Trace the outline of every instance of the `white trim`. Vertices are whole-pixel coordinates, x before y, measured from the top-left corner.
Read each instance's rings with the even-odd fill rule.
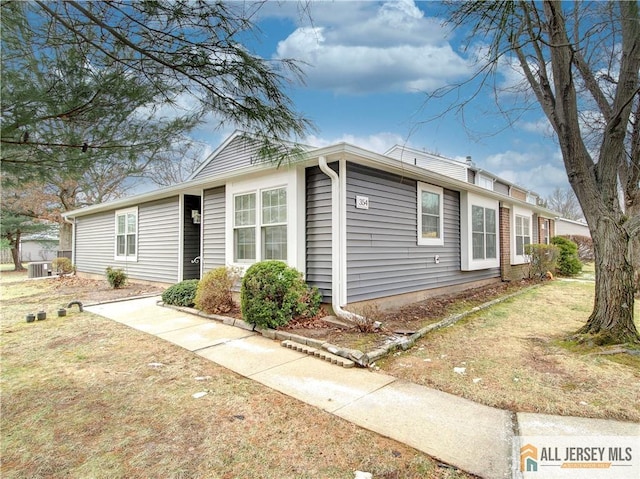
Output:
[[[184,278],[184,234],[185,225],[184,222],[185,198],[185,194],[183,193],[179,195],[179,199],[178,203],[179,207],[178,222],[179,220],[178,237],[178,282],[182,281]]]
[[[524,254],[524,247],[523,250],[523,255],[516,255],[516,217],[519,216],[529,220],[529,234],[530,242],[533,242],[533,211],[513,205],[510,212],[511,232],[510,236],[511,254],[511,265],[524,264],[529,262],[528,256]]]
[[[348,297],[348,260],[347,237],[347,163],[345,159],[339,160],[339,191],[340,195],[339,208],[339,249],[341,250],[339,267],[342,273],[342,278],[340,282],[339,295],[339,302],[340,306],[346,306]]]
[[[137,206],[116,210],[114,212],[114,261],[129,262],[137,262],[138,258],[139,238],[139,213],[138,206]],[[117,242],[118,234],[118,217],[124,215],[125,215],[125,239],[127,235],[126,227],[127,227],[126,215],[135,213],[136,222],[135,227],[136,228],[135,235],[135,255],[126,255],[127,245],[125,240],[125,255],[118,255],[118,246]]]
[[[273,172],[269,174],[258,176],[244,181],[228,182],[225,189],[225,263],[244,270],[253,263],[262,260],[261,219],[261,192],[278,188],[286,188],[287,200],[287,253],[286,264],[304,272],[304,244],[300,245],[300,241],[305,239],[298,236],[300,218],[304,218],[304,209],[305,203],[296,201],[300,196],[299,188],[304,188],[304,184],[299,185],[301,176],[295,168]],[[234,196],[251,193],[256,193],[256,260],[249,262],[236,262],[234,255]]]
[[[461,270],[466,271],[494,268],[500,266],[500,239],[499,216],[499,203],[497,200],[477,195],[467,192],[460,192],[460,212],[461,222],[460,226],[461,236]],[[477,206],[494,210],[495,214],[496,236],[496,257],[492,258],[479,260],[473,259],[472,206]]]
[[[477,173],[475,177],[475,184],[480,187],[486,189],[490,191],[494,191],[494,185],[495,179],[486,175],[481,173]],[[485,186],[483,183],[484,181],[486,184],[490,184],[490,187]]]
[[[427,183],[417,182],[417,245],[427,245],[444,246],[444,191],[442,187],[432,185]],[[438,195],[439,199],[439,223],[438,227],[439,231],[439,236],[435,238],[426,238],[422,236],[422,192],[426,192]]]

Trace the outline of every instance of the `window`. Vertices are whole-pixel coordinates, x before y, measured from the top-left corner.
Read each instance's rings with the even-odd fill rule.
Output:
[[[443,219],[443,190],[442,188],[422,183],[418,183],[418,244],[423,245],[444,245]]]
[[[500,244],[498,236],[498,220],[499,204],[498,200],[489,198],[469,192],[464,191],[460,193],[460,248],[461,270],[466,271],[472,271],[500,267]]]
[[[251,262],[256,260],[256,243],[255,239],[256,223],[256,193],[237,195],[234,199],[234,260],[237,262]]]
[[[523,256],[525,253],[524,246],[531,243],[531,218],[519,215],[515,215],[515,228],[516,256]]]
[[[115,244],[115,260],[137,261],[137,235],[138,211],[137,207],[124,210],[116,211],[115,218],[116,225],[115,226],[116,235]]]
[[[287,260],[287,215],[286,192],[285,187],[272,190],[262,191],[262,255],[264,260]]]
[[[260,260],[287,260],[287,202],[286,187],[285,187],[235,195],[233,204],[234,208],[233,218],[234,238],[234,261],[240,263],[250,263]],[[258,232],[260,236],[260,252],[258,248]]]
[[[472,205],[472,260],[496,259],[497,255],[496,238],[497,240],[496,227],[496,210],[479,206]]]
[[[493,185],[494,181],[492,178],[482,175],[478,175],[476,178],[476,184],[481,187],[485,189],[491,190],[495,189]]]

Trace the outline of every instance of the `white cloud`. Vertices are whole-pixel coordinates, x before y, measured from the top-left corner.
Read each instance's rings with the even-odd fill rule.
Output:
[[[338,137],[331,138],[321,137],[311,135],[304,139],[304,143],[318,147],[322,147],[332,145],[338,143],[343,142],[366,149],[373,152],[383,154],[396,144],[405,144],[407,139],[398,134],[389,132],[380,132],[371,135],[361,136],[350,134],[344,134]]]
[[[362,93],[376,91],[393,91],[400,92],[431,91],[455,81],[469,72],[468,62],[451,48],[446,39],[446,31],[439,20],[426,17],[413,1],[387,2],[380,6],[372,2],[357,2],[357,10],[360,16],[356,21],[351,14],[341,15],[344,3],[340,5],[340,14],[333,13],[333,17],[321,15],[314,19],[314,26],[301,26],[277,45],[276,58],[293,58],[305,62],[306,82],[311,88],[332,90],[341,93]]]
[[[549,196],[556,187],[564,189],[569,187],[567,176],[562,160],[560,152],[556,150],[551,152],[543,149],[533,149],[521,152],[509,151],[488,156],[479,166],[514,184],[519,185],[529,190],[534,191],[544,197]]]

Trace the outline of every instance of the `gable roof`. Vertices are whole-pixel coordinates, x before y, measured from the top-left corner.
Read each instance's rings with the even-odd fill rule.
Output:
[[[418,180],[437,184],[443,187],[458,191],[468,191],[503,202],[522,205],[548,217],[559,216],[554,212],[547,209],[479,186],[453,177],[444,173],[434,171],[384,155],[379,154],[345,142],[342,142],[324,147],[314,148],[306,146],[306,154],[304,158],[294,161],[290,165],[317,166],[319,156],[324,156],[330,162],[343,159],[375,168],[380,168],[404,176],[408,176]],[[202,189],[217,187],[239,178],[265,171],[277,169],[277,165],[264,161],[255,163],[248,161],[241,165],[236,165],[233,169],[214,170],[205,175],[193,175],[192,179],[179,184],[145,193],[64,213],[63,218],[68,219],[106,211],[114,210],[184,194],[201,195]],[[232,145],[234,140],[246,133],[236,131],[212,153],[206,163],[211,165]],[[247,158],[246,153],[243,158]]]

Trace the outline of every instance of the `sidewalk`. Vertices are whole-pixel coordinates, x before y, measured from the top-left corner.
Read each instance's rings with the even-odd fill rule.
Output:
[[[355,424],[413,447],[439,460],[484,478],[507,478],[512,475],[512,447],[517,435],[539,436],[548,435],[623,436],[640,436],[640,424],[526,413],[513,413],[481,405],[459,397],[397,379],[388,375],[368,370],[335,366],[297,351],[282,347],[279,341],[271,340],[253,332],[156,305],[156,297],[89,306],[86,310],[166,340],[264,385],[331,413]]]

